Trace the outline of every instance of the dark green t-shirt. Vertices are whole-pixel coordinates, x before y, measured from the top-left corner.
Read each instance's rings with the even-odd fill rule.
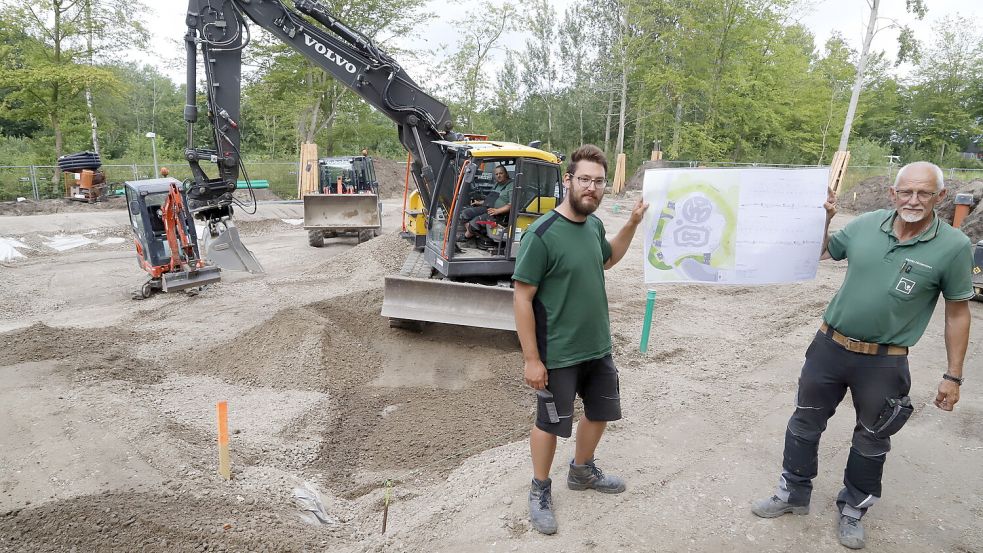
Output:
[[[573,222],[554,210],[535,220],[523,234],[512,279],[538,287],[533,302],[536,325],[536,335],[540,356],[548,369],[561,368],[605,356],[611,352],[610,326],[603,265],[611,257],[611,247],[605,236],[603,224],[596,216],[590,215],[584,223]]]
[[[933,222],[921,235],[900,244],[892,229],[897,212],[885,209],[863,214],[831,236],[827,248],[834,260],[849,259],[848,268],[843,284],[826,309],[824,320],[843,334],[862,341],[911,347],[920,339],[930,320],[940,292],[947,301],[970,300],[974,295],[971,279],[972,255],[968,236],[936,217]]]
[[[511,198],[514,184],[511,179],[505,183],[496,183],[491,191],[498,192],[498,194],[494,201],[493,205],[487,207],[498,208],[511,203]]]

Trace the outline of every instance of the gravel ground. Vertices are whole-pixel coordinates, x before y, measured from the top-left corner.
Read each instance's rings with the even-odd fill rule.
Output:
[[[561,486],[574,441],[561,440],[553,473],[560,534],[543,537],[529,528],[525,499],[530,475],[527,438],[534,397],[521,383],[521,357],[514,333],[432,324],[419,333],[390,328],[380,314],[383,276],[398,269],[409,248],[395,234],[398,218],[388,209],[383,236],[360,244],[339,238],[318,249],[308,248],[304,230],[272,220],[239,224],[246,242],[267,269],[266,275],[228,274],[197,296],[170,293],[135,303],[128,295],[144,279],[128,246],[97,246],[10,262],[0,272],[0,551],[543,551],[836,551],[833,505],[854,422],[848,402],[834,418],[823,442],[812,515],[768,521],[752,517],[748,502],[772,491],[777,480],[785,422],[791,413],[800,359],[845,271],[845,262],[823,262],[816,280],[794,285],[758,287],[660,286],[649,352],[637,350],[646,300],[636,242],[625,261],[606,273],[616,359],[621,372],[625,419],[612,424],[598,452],[600,466],[627,478],[629,491],[618,496],[573,492]],[[981,551],[983,416],[982,386],[972,378],[983,352],[983,304],[976,303],[963,399],[953,413],[942,413],[929,404],[945,357],[941,309],[911,356],[915,416],[897,439],[886,468],[884,497],[867,519],[871,551]],[[215,402],[229,400],[233,480],[216,475]],[[622,227],[631,199],[608,198],[599,212],[611,233]],[[296,493],[319,500],[324,523],[317,522]],[[387,481],[392,484],[387,534],[380,533]],[[845,213],[833,221],[839,227],[852,217]]]

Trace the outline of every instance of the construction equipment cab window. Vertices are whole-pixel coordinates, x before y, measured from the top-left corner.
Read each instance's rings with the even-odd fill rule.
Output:
[[[438,271],[448,276],[468,274],[489,276],[500,279],[504,275],[510,275],[523,230],[536,219],[556,206],[561,193],[560,167],[555,158],[541,159],[538,151],[516,145],[497,143],[472,143],[461,146],[463,154],[451,165],[457,177],[455,200],[446,214],[438,212],[429,230],[426,250],[428,259],[432,259]],[[514,154],[504,158],[503,153]]]

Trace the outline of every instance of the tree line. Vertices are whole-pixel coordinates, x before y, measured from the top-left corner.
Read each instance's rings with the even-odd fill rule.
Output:
[[[611,155],[626,152],[632,169],[657,145],[666,159],[806,164],[826,164],[846,137],[852,165],[883,165],[892,154],[905,161],[928,159],[949,167],[982,167],[960,153],[978,150],[983,124],[983,34],[974,22],[954,14],[939,20],[930,36],[918,44],[903,22],[872,17],[868,32],[899,27],[901,40],[893,58],[910,61],[913,69],[902,76],[885,52],[852,49],[839,33],[822,44],[797,20],[803,8],[795,0],[576,0],[561,13],[548,1],[483,3],[479,13],[462,13],[448,44],[414,52],[392,47],[395,37],[412,35],[428,17],[423,0],[323,1],[343,21],[364,33],[414,70],[410,74],[454,111],[458,130],[524,143],[541,139],[544,148],[566,152],[587,141],[600,145]],[[144,134],[154,131],[161,159],[181,159],[185,143],[184,84],[173,83],[157,68],[121,60],[122,48],[148,48],[144,5],[135,0],[6,0],[0,14],[0,165],[52,164],[59,154],[95,149],[107,160],[147,160],[151,146]],[[366,149],[378,156],[398,158],[405,156],[390,122],[303,57],[253,26],[242,87],[242,153],[250,161],[296,159],[302,142],[316,142],[324,155],[352,154]],[[919,0],[906,0],[912,19],[924,16],[928,7]],[[867,0],[875,15],[879,0]],[[209,136],[203,125],[196,136]]]

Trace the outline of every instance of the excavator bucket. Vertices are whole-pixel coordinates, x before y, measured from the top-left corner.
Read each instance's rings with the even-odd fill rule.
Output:
[[[304,207],[304,226],[308,229],[315,229],[332,230],[341,232],[349,230],[377,229],[381,227],[381,210],[379,204],[379,197],[374,194],[308,194],[303,197]]]
[[[205,266],[198,269],[165,273],[161,275],[161,290],[164,292],[171,292],[183,290],[190,288],[199,287],[219,281],[221,277],[219,268],[214,266]]]
[[[241,242],[237,228],[227,222],[220,222],[215,225],[214,230],[206,229],[204,233],[205,251],[205,258],[212,264],[224,270],[239,271],[244,271],[254,274],[261,274],[265,272],[261,265],[252,252],[247,249]]]
[[[400,276],[387,276],[385,280],[382,316],[394,319],[431,322],[507,330],[515,330],[513,307],[513,290],[507,287]]]

